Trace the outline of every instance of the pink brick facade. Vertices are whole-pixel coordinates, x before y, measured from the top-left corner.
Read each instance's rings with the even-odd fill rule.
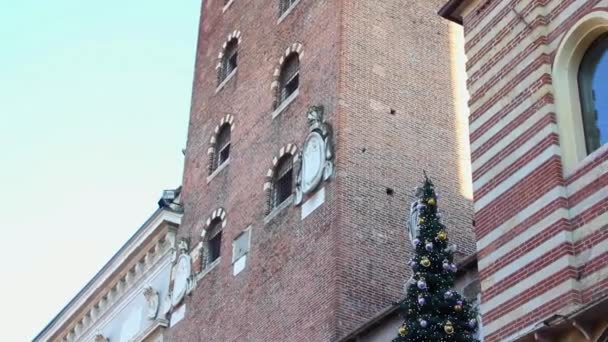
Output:
[[[560,315],[567,318],[594,305],[606,308],[605,301],[608,291],[608,145],[590,154],[567,164],[571,145],[564,140],[565,117],[571,114],[558,105],[568,100],[556,96],[561,65],[556,58],[575,29],[588,18],[608,12],[608,2],[596,0],[541,0],[531,1],[513,0],[497,1],[450,1],[439,13],[453,20],[462,22],[465,32],[470,114],[470,134],[479,272],[482,285],[482,309],[486,341],[506,341],[552,333],[549,328],[542,332],[542,322]],[[601,326],[602,318],[588,324]],[[549,335],[552,342],[559,339],[554,335]]]

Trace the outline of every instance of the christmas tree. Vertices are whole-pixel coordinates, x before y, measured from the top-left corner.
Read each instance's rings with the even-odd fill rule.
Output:
[[[456,268],[453,259],[453,249],[448,244],[448,234],[445,227],[440,220],[440,216],[437,211],[437,197],[433,184],[425,175],[425,181],[423,187],[417,189],[415,208],[418,216],[414,218],[416,227],[409,227],[417,233],[412,234],[415,255],[409,263],[413,270],[413,275],[407,286],[407,295],[401,302],[397,304],[404,321],[398,332],[398,336],[392,342],[469,342],[478,341],[474,336],[477,329],[477,312],[460,294],[453,290]]]

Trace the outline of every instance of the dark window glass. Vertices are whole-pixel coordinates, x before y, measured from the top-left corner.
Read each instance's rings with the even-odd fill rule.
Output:
[[[276,207],[282,203],[286,200],[291,196],[293,189],[293,168],[292,161],[293,159],[291,155],[289,155],[284,157],[280,160],[275,173],[275,179],[273,189],[273,207]]]
[[[230,41],[227,45],[225,49],[221,64],[219,76],[219,82],[223,81],[228,76],[237,68],[238,60],[238,42],[236,38]]]
[[[578,76],[581,104],[583,124],[587,153],[591,153],[608,142],[608,34],[604,34],[591,44],[584,56],[581,63]]]
[[[284,101],[298,89],[299,85],[299,55],[294,53],[289,56],[284,62],[283,66],[279,80],[280,85],[279,104]]]
[[[231,137],[231,126],[228,124],[224,124],[220,130],[217,136],[216,147],[215,154],[213,162],[214,164],[212,170],[216,170],[222,164],[227,161],[230,155]]]
[[[280,9],[279,16],[280,16],[286,12],[297,0],[279,0],[280,2]]]
[[[222,231],[221,232],[222,224],[222,220],[216,219],[209,227],[209,232],[207,244],[207,260],[206,264],[208,265],[212,263],[220,257],[221,253],[221,249]]]

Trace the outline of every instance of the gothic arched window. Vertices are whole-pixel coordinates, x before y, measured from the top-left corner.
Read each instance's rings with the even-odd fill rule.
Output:
[[[221,83],[223,81],[236,70],[238,63],[238,39],[233,37],[227,44],[224,50],[219,71],[218,78],[218,83]]]
[[[299,60],[299,55],[296,53],[291,53],[286,59],[282,66],[279,78],[279,89],[277,105],[279,106],[282,103],[298,90],[299,86],[299,69],[300,65]]]
[[[231,128],[230,124],[226,123],[220,129],[218,133],[216,138],[216,142],[214,147],[213,166],[212,164],[211,172],[215,171],[220,166],[228,160],[230,155],[231,137]]]
[[[580,97],[583,127],[587,152],[589,154],[596,150],[604,144],[608,143],[608,32],[595,40],[586,51],[579,67],[578,78]]]

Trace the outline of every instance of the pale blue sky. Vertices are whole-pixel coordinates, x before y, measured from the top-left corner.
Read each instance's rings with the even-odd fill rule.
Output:
[[[139,227],[154,210],[162,190],[180,185],[183,164],[181,149],[185,146],[200,6],[200,0],[161,1],[157,0],[117,0],[95,1],[69,0],[0,0],[0,187],[1,242],[0,255],[0,291],[2,298],[3,341],[25,341],[31,339],[79,290]]]

